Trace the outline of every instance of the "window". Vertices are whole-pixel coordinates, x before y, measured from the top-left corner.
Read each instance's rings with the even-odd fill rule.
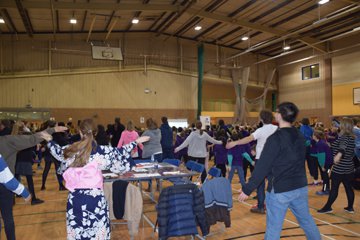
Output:
[[[320,74],[319,73],[319,64],[313,64],[308,66],[302,67],[302,80],[306,80],[315,78],[319,78]]]

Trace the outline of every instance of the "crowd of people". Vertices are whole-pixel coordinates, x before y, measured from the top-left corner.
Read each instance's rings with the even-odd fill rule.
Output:
[[[339,120],[335,119],[327,129],[320,123],[311,123],[307,117],[300,122],[295,122],[299,111],[293,103],[286,102],[278,105],[275,114],[268,110],[262,110],[259,115],[259,123],[254,126],[226,125],[223,120],[219,120],[217,125],[205,126],[199,121],[186,128],[176,128],[169,125],[167,117],[162,117],[160,128],[154,118],[147,118],[145,129],[138,129],[130,119],[124,126],[118,117],[114,123],[106,126],[96,124],[94,119],[86,119],[78,122],[77,128],[71,123],[48,121],[38,128],[28,122],[2,120],[0,126],[0,207],[7,239],[15,239],[15,228],[12,212],[14,200],[14,193],[34,205],[45,202],[37,197],[33,179],[34,163],[40,171],[43,166],[41,191],[46,191],[46,182],[51,165],[55,166],[56,176],[60,191],[69,190],[67,209],[67,229],[68,239],[110,239],[110,229],[107,204],[102,189],[103,178],[101,172],[107,169],[120,174],[131,170],[135,159],[151,159],[161,162],[165,159],[180,159],[184,164],[191,159],[207,166],[201,175],[201,183],[207,178],[207,169],[211,164],[220,169],[222,177],[226,177],[231,183],[236,172],[241,186],[239,201],[245,201],[256,188],[257,194],[257,204],[249,210],[253,213],[267,214],[267,226],[265,239],[278,239],[287,209],[291,209],[303,229],[308,239],[321,239],[320,234],[309,212],[308,203],[308,185],[319,186],[318,197],[329,196],[318,213],[330,213],[338,195],[340,183],[344,185],[348,202],[344,210],[349,213],[354,213],[354,188],[359,189],[360,127],[360,119],[343,118]],[[21,183],[21,177],[26,178],[29,193]],[[306,165],[312,179],[309,183],[305,169]],[[82,221],[84,212],[89,215],[88,222]]]

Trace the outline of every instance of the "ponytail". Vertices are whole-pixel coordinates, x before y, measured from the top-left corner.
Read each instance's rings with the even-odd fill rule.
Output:
[[[85,166],[88,162],[91,153],[94,146],[92,145],[95,143],[93,135],[94,133],[95,126],[92,120],[91,119],[87,119],[83,121],[82,121],[80,125],[80,131],[82,135],[82,137],[80,141],[73,144],[69,147],[64,150],[64,157],[65,159],[69,159],[74,158],[74,160],[70,167],[81,167]]]
[[[197,121],[195,126],[197,130],[198,129],[200,131],[200,135],[202,135],[204,131],[202,128],[202,124],[201,121]]]

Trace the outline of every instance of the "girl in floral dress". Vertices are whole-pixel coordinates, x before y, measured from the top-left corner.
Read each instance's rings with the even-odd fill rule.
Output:
[[[90,118],[81,122],[80,127],[81,140],[71,145],[61,147],[51,140],[48,144],[51,153],[57,160],[61,162],[61,166],[59,170],[63,175],[66,182],[66,187],[69,191],[67,207],[67,240],[77,239],[100,240],[110,239],[110,226],[108,205],[103,192],[103,181],[102,170],[109,170],[115,173],[123,173],[130,170],[130,165],[129,160],[132,149],[138,144],[147,141],[150,137],[141,137],[134,141],[120,148],[115,148],[108,146],[103,146],[97,145],[93,137],[95,129],[94,123]]]

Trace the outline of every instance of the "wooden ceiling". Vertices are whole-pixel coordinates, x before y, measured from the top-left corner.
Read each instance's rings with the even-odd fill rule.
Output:
[[[31,38],[38,34],[68,34],[87,33],[88,41],[92,33],[102,33],[106,34],[104,41],[113,39],[111,33],[118,32],[152,32],[158,36],[162,35],[176,37],[234,48],[240,50],[247,50],[269,56],[273,56],[283,53],[283,45],[290,45],[292,50],[306,46],[310,46],[324,53],[328,50],[327,43],[333,39],[357,32],[360,26],[360,0],[332,0],[326,4],[320,5],[317,0],[204,0],[43,0],[0,0],[0,17],[6,22],[0,25],[0,35],[27,35]],[[77,24],[70,24],[70,18],[77,19]],[[131,23],[134,18],[140,19],[138,24]],[[195,31],[195,26],[201,26],[201,31]],[[245,35],[249,40],[241,40]]]

